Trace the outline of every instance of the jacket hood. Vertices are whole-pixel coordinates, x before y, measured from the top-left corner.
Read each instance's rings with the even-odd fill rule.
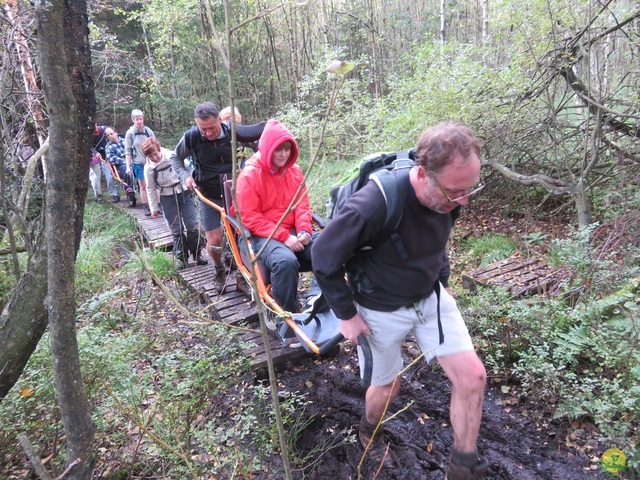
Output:
[[[281,144],[288,141],[292,144],[289,158],[281,172],[291,167],[297,161],[298,155],[298,146],[291,132],[280,122],[274,119],[270,119],[266,125],[259,141],[258,149],[260,153],[260,158],[257,163],[261,168],[275,174],[275,171],[271,163],[271,159],[274,152]]]

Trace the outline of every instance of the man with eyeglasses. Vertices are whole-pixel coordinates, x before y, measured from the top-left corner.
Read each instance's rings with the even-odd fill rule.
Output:
[[[365,411],[359,425],[359,439],[364,448],[369,444],[369,456],[374,463],[392,467],[395,462],[381,435],[382,426],[374,437],[376,426],[381,422],[387,405],[398,395],[403,364],[401,348],[407,334],[412,333],[428,362],[438,361],[452,384],[450,416],[454,434],[454,443],[446,473],[448,480],[484,479],[489,463],[479,456],[476,445],[480,425],[486,377],[485,368],[475,352],[469,333],[448,287],[449,267],[446,246],[452,228],[462,206],[467,204],[471,195],[480,191],[480,142],[469,128],[459,123],[443,123],[427,129],[421,134],[415,152],[415,161],[408,178],[409,186],[402,216],[392,237],[367,250],[358,249],[375,238],[385,221],[386,203],[380,188],[373,182],[369,182],[352,196],[317,238],[312,250],[312,262],[317,280],[330,306],[342,321],[341,331],[345,338],[358,345],[360,335],[366,336],[372,355],[371,383],[366,392]],[[363,352],[360,345],[358,350],[363,368]]]
[[[209,101],[196,106],[194,113],[196,126],[186,131],[177,145],[171,159],[172,167],[186,188],[193,191],[197,187],[206,198],[222,206],[222,192],[220,175],[232,174],[232,142],[230,122],[220,122],[219,113],[215,105]],[[220,251],[222,241],[221,220],[219,212],[204,202],[199,201],[200,218],[207,241],[207,250],[214,263],[215,271],[214,286],[219,294],[223,291],[226,280],[226,274]],[[259,140],[266,122],[251,125],[236,125],[236,138],[238,142],[253,142]],[[185,168],[184,160],[190,157],[193,163],[193,172]]]

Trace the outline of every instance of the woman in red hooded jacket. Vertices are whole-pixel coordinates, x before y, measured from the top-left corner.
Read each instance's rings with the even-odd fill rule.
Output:
[[[273,298],[284,310],[292,313],[298,311],[297,300],[298,272],[311,270],[311,246],[315,236],[312,230],[312,215],[302,170],[296,163],[298,156],[298,147],[291,132],[279,121],[271,119],[267,123],[259,142],[258,151],[249,160],[237,179],[236,196],[243,226],[250,231],[254,251],[258,253],[274,231],[273,237],[258,260],[269,270]],[[293,206],[280,225],[275,228],[291,204]]]

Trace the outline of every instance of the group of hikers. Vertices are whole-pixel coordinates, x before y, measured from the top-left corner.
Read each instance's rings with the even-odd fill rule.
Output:
[[[446,247],[452,227],[462,208],[480,188],[480,142],[469,128],[459,123],[446,122],[427,128],[421,135],[413,152],[414,163],[405,179],[407,193],[400,219],[391,237],[363,250],[379,233],[384,225],[388,204],[383,191],[372,180],[355,192],[321,232],[314,231],[308,193],[298,159],[298,146],[292,133],[279,121],[272,119],[252,125],[236,125],[236,138],[239,143],[259,143],[238,175],[236,187],[237,208],[256,252],[262,250],[259,261],[269,271],[272,296],[284,310],[293,313],[300,310],[297,294],[299,270],[310,269],[331,310],[342,320],[340,330],[345,339],[356,344],[363,365],[359,336],[366,336],[373,356],[371,382],[366,392],[365,409],[359,425],[359,439],[372,461],[389,468],[395,465],[393,450],[388,448],[379,424],[389,402],[398,396],[402,366],[401,346],[409,333],[414,336],[428,362],[438,361],[452,383],[450,414],[455,439],[446,472],[449,480],[481,479],[487,475],[489,463],[479,455],[476,444],[479,431],[487,371],[474,350],[472,340],[448,284],[450,270]],[[223,121],[214,104],[205,101],[194,108],[195,126],[186,131],[173,151],[165,149],[144,124],[142,111],[132,111],[133,124],[121,142],[112,128],[108,133],[110,140],[105,149],[107,158],[117,158],[125,174],[133,174],[140,184],[140,197],[150,215],[159,215],[159,203],[174,236],[174,248],[180,265],[185,267],[190,253],[197,264],[208,263],[201,253],[200,225],[205,232],[207,251],[214,264],[216,289],[221,293],[227,277],[221,256],[222,231],[220,213],[198,197],[198,214],[193,193],[196,187],[206,199],[222,206],[221,175],[232,173],[232,141],[229,121]],[[184,164],[189,157],[193,166]]]

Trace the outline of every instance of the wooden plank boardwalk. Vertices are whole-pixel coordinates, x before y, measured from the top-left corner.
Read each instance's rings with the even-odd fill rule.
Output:
[[[177,273],[182,282],[198,295],[200,300],[206,307],[207,312],[213,320],[233,325],[242,324],[255,329],[256,333],[250,332],[245,334],[242,339],[247,342],[255,343],[255,347],[251,348],[248,353],[252,358],[252,369],[260,376],[267,367],[266,354],[260,333],[259,319],[255,303],[251,298],[237,288],[237,270],[231,270],[228,275],[225,290],[219,295],[214,287],[213,280],[215,275],[212,261],[208,265],[200,266],[196,265],[194,261],[190,259],[189,267]],[[150,248],[164,250],[171,250],[173,245],[172,235],[162,215],[154,219],[145,215],[141,203],[134,207],[129,206],[126,198],[122,197],[120,202],[114,205],[118,207],[123,211],[135,217],[140,234]],[[282,366],[291,361],[312,355],[303,348],[294,348],[284,347],[276,335],[270,335],[270,347],[275,365]],[[203,256],[210,260],[204,251]]]
[[[474,290],[477,285],[495,285],[500,286],[517,296],[549,293],[561,281],[567,278],[567,273],[565,269],[551,267],[538,258],[522,258],[517,254],[506,259],[466,272],[462,276],[463,284],[467,289]]]

